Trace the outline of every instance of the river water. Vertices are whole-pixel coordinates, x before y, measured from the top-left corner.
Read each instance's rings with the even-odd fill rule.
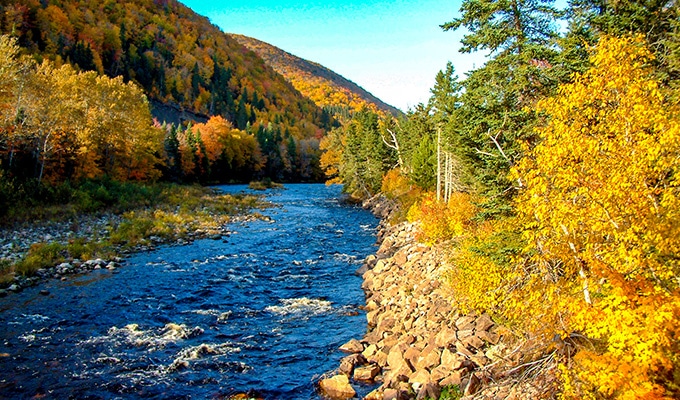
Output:
[[[63,281],[52,281],[0,299],[0,378],[0,398],[110,399],[119,398],[224,398],[235,393],[247,391],[267,399],[303,399],[318,398],[313,385],[320,375],[335,368],[343,355],[337,349],[342,343],[365,332],[365,317],[358,307],[364,302],[360,278],[353,274],[365,256],[374,252],[376,219],[367,211],[339,204],[340,189],[336,186],[312,185],[288,185],[286,190],[271,191],[267,199],[281,206],[264,211],[274,222],[258,221],[229,227],[235,233],[220,240],[200,240],[185,246],[166,247],[130,256],[117,271],[99,270]],[[221,189],[230,192],[245,190],[245,186],[225,186]],[[39,295],[41,289],[49,290],[49,295]]]

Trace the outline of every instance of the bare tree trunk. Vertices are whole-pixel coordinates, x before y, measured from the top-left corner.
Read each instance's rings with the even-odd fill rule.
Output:
[[[441,162],[441,128],[439,127],[437,131],[437,179],[436,181],[437,201],[441,200]]]

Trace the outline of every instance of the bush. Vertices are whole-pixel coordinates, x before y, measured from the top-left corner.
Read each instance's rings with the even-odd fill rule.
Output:
[[[431,244],[452,239],[463,235],[473,224],[472,220],[476,213],[477,209],[473,203],[470,195],[465,193],[458,192],[453,194],[449,202],[445,203],[437,200],[434,194],[430,193],[424,196],[421,201],[415,202],[408,212],[408,219],[411,223],[416,221],[420,222],[420,228],[418,238],[421,241]]]

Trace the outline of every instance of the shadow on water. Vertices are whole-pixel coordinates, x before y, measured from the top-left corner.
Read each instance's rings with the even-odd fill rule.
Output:
[[[343,355],[336,350],[342,343],[365,332],[365,317],[357,306],[364,303],[360,277],[353,275],[365,256],[374,251],[376,219],[366,211],[338,204],[339,188],[320,185],[289,185],[286,190],[271,191],[269,200],[283,206],[265,211],[275,222],[262,221],[231,226],[236,233],[220,240],[201,240],[182,247],[166,247],[130,257],[118,271],[101,270],[65,281],[53,281],[0,300],[0,398],[218,398],[250,390],[265,398],[317,398],[313,384],[320,375],[335,368]],[[223,191],[245,191],[245,186],[222,186]],[[48,289],[49,296],[39,295],[39,289]]]

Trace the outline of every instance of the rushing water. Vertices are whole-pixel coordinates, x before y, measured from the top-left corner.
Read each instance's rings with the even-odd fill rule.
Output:
[[[269,200],[282,206],[265,211],[275,222],[260,221],[230,227],[235,233],[221,240],[201,240],[185,246],[163,248],[129,257],[118,271],[99,270],[63,281],[54,281],[0,299],[0,377],[0,398],[220,398],[250,390],[267,399],[318,398],[313,385],[318,376],[337,367],[340,356],[337,346],[365,331],[365,318],[357,307],[364,302],[360,278],[353,274],[365,256],[373,251],[376,219],[366,211],[338,204],[339,188],[320,185],[289,185],[286,190],[274,191]],[[225,191],[238,191],[245,187],[224,186]],[[38,290],[47,289],[50,294],[43,297]]]

